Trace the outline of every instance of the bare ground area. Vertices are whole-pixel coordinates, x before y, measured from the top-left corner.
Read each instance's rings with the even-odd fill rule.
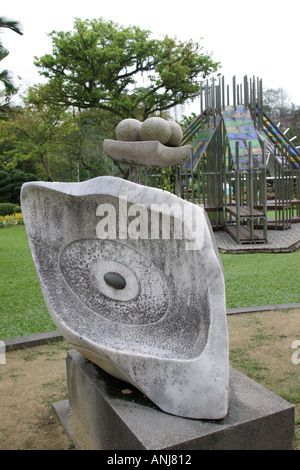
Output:
[[[69,346],[64,340],[46,345],[6,352],[6,364],[0,364],[0,450],[70,450],[74,447],[52,408],[51,403],[67,398],[67,386],[65,360]],[[231,315],[227,316],[230,342],[230,364],[275,393],[296,405],[295,448],[300,451],[300,364],[293,363],[292,356],[300,359],[300,351],[292,347],[293,343],[300,339],[300,309],[294,309]]]

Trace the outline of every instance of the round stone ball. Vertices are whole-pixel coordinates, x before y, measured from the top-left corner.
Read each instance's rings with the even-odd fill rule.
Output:
[[[158,141],[162,144],[166,144],[169,139],[171,135],[171,129],[168,123],[165,119],[158,117],[152,117],[147,119],[142,123],[140,131],[141,141]]]
[[[140,133],[140,129],[142,124],[139,120],[131,118],[121,120],[117,126],[115,131],[116,135],[116,139],[120,141],[139,141],[141,140]]]
[[[181,142],[183,137],[183,133],[182,129],[180,125],[174,121],[168,121],[168,125],[170,126],[171,130],[171,135],[167,143],[165,144],[168,146],[177,147],[179,146]]]

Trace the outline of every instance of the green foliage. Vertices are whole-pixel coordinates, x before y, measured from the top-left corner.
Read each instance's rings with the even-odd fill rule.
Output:
[[[4,90],[0,92],[0,119],[6,119],[8,113],[10,113],[10,95],[14,94],[17,90],[13,83],[11,75],[8,70],[4,69],[5,70],[0,70],[0,83],[4,86]],[[11,20],[2,16],[0,18],[0,29],[5,28],[15,32],[20,35],[22,35],[21,26],[19,22],[14,20]],[[0,40],[0,62],[4,59],[9,55],[9,51],[4,47]]]
[[[26,182],[39,180],[35,175],[29,173],[25,173],[17,170],[10,173],[4,171],[0,171],[0,202],[9,202],[13,204],[20,204],[20,192],[22,184]],[[10,213],[1,214],[0,215],[10,215]],[[15,212],[14,210],[11,214]]]
[[[11,215],[13,215],[16,211],[16,207],[14,204],[10,203],[0,203],[0,216]]]
[[[293,145],[296,146],[300,144],[300,106],[297,106],[293,103],[291,103],[287,92],[282,87],[277,89],[268,89],[264,90],[264,110],[268,116],[272,119],[275,125],[279,124],[282,131],[289,130],[286,136],[290,138],[297,136],[297,139],[293,141]]]
[[[100,175],[111,174],[115,166],[109,157],[103,154],[103,139],[108,138],[115,138],[115,128],[119,120],[109,112],[98,109],[68,112],[64,107],[50,104],[43,104],[41,99],[42,93],[40,86],[36,86],[29,89],[25,100],[26,108],[18,110],[14,117],[4,122],[0,122],[0,169],[8,171],[15,169],[28,173],[35,174],[39,180],[78,181],[78,176],[81,181]]]
[[[44,101],[83,109],[98,108],[108,111],[122,119],[132,117],[142,120],[151,115],[159,113],[198,95],[200,88],[199,78],[204,78],[218,69],[219,63],[213,62],[210,56],[202,53],[200,45],[191,41],[181,42],[166,36],[161,40],[150,39],[151,31],[143,30],[136,26],[124,27],[103,18],[83,21],[76,18],[73,32],[53,31],[50,35],[53,47],[52,54],[48,54],[36,59],[35,64],[41,69],[40,74],[48,78],[49,82],[44,86]],[[147,79],[147,86],[137,86],[142,75]]]

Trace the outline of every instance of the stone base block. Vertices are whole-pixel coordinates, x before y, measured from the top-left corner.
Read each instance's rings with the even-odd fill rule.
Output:
[[[74,350],[70,350],[67,357],[67,370],[69,399],[52,405],[77,448],[84,450],[231,450],[294,450],[294,406],[234,369],[230,369],[230,394],[229,413],[224,419],[217,421],[209,421],[188,419],[175,416],[162,412],[139,391],[127,383],[112,377]]]

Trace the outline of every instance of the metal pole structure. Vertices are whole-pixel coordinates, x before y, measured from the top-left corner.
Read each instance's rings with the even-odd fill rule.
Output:
[[[282,206],[282,227],[284,231],[285,229],[285,220],[286,208],[286,204],[284,190],[285,171],[284,168],[285,165],[284,156],[285,149],[284,144],[282,144],[281,149],[281,155],[282,167],[281,169],[282,175],[280,179],[280,195]]]
[[[250,211],[251,217],[250,221],[251,237],[251,241],[254,242],[254,224],[253,205],[253,167],[252,148],[252,143],[253,142],[249,141],[249,156],[250,176],[250,182],[249,180],[250,186],[249,190],[250,202]]]
[[[256,92],[255,77],[253,77],[253,110],[253,116],[252,116],[254,123],[255,128],[257,128],[257,119],[256,115],[257,111],[256,98]]]
[[[249,102],[249,98],[248,81],[247,76],[244,76],[244,101],[245,109],[248,109]]]
[[[288,217],[287,222],[288,220],[288,226],[291,226],[292,214],[291,208],[292,192],[292,188],[291,181],[293,182],[291,168],[291,154],[290,145],[288,145],[287,148],[287,178],[286,185],[287,197],[288,213]]]
[[[260,107],[259,116],[260,116],[259,123],[259,129],[262,130],[263,128],[263,87],[262,78],[259,83],[260,89],[260,98],[259,109]]]
[[[276,144],[274,144],[274,153],[275,157],[274,159],[275,163],[274,168],[274,173],[275,177],[273,185],[274,185],[273,190],[274,188],[275,196],[275,230],[277,230],[278,222],[278,206],[277,202],[278,192],[278,179],[279,167],[280,169],[277,159],[278,150]]]
[[[250,110],[252,118],[252,119],[254,118],[253,109],[253,91],[252,78],[250,78]]]
[[[211,88],[212,102],[212,107],[213,117],[214,127],[216,124],[216,120],[215,103],[215,80],[213,77],[212,82]]]
[[[200,165],[198,162],[197,169],[197,174],[198,190],[198,204],[201,204],[200,189]]]
[[[226,77],[222,76],[222,107],[224,111],[225,109],[225,78]]]
[[[262,191],[263,201],[263,214],[264,212],[263,226],[264,236],[267,243],[267,197],[266,176],[266,170],[267,172],[266,165],[266,144],[265,139],[262,143],[262,147],[263,155],[262,153],[263,159],[263,179],[261,191]]]
[[[194,204],[194,175],[193,168],[194,152],[192,147],[191,152],[191,191],[192,201]]]
[[[201,129],[203,126],[203,85],[201,81],[200,86],[200,107],[201,123]]]
[[[206,100],[207,119],[207,128],[209,125],[209,110],[210,106],[209,97],[209,92],[208,79],[206,82],[205,96]]]
[[[236,156],[236,161],[235,182],[235,190],[236,210],[236,218],[237,238],[237,242],[239,245],[240,241],[240,203],[241,205],[240,196],[240,179],[239,158],[239,143],[237,140],[235,144]],[[231,189],[230,187],[230,191],[231,193]]]
[[[233,104],[235,111],[236,109],[236,78],[234,75],[233,80]]]

